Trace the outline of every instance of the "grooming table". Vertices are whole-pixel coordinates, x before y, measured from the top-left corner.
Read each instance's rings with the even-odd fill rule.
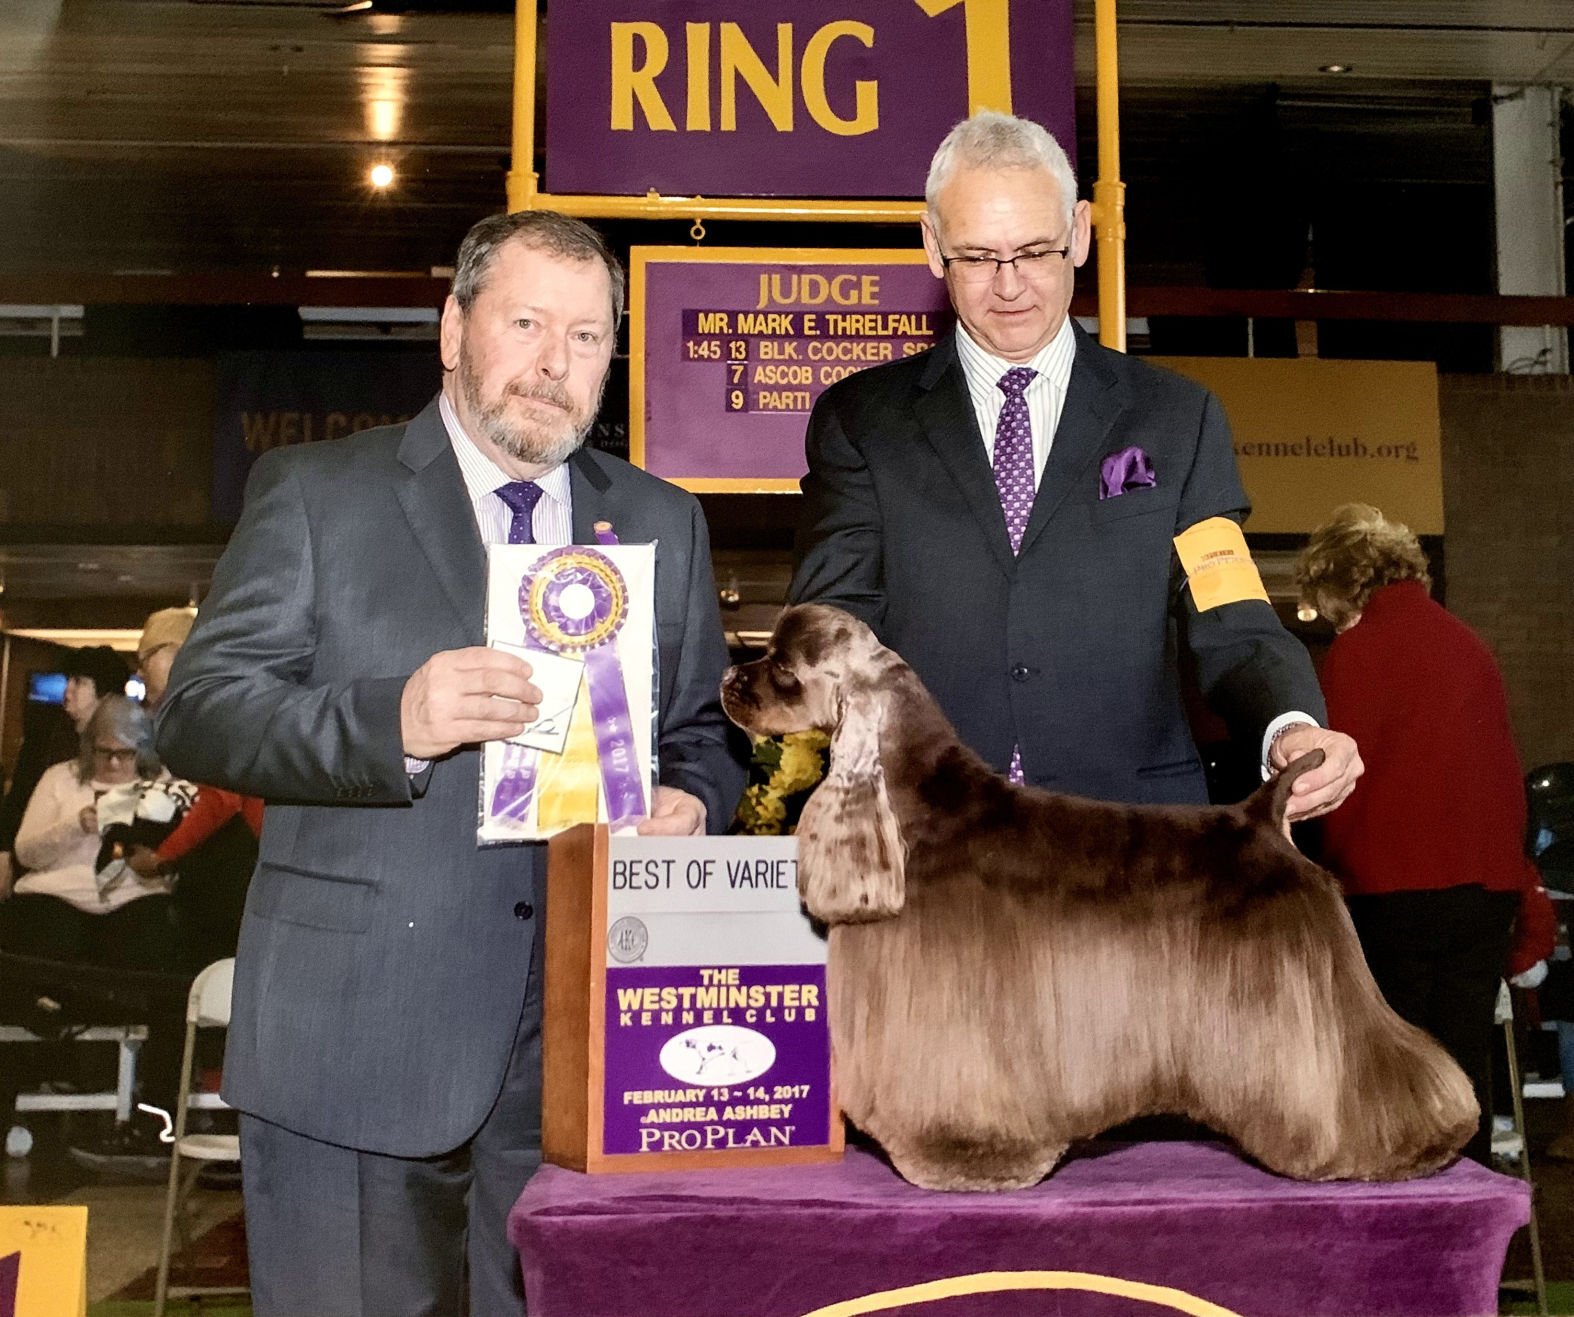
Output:
[[[1475,1317],[1497,1312],[1497,1287],[1509,1238],[1529,1218],[1528,1186],[1465,1161],[1427,1179],[1397,1184],[1308,1184],[1282,1179],[1251,1165],[1223,1142],[1087,1143],[1035,1188],[1002,1194],[945,1194],[909,1187],[877,1154],[852,1148],[841,1163],[809,1167],[590,1176],[544,1165],[509,1215],[509,1236],[521,1255],[530,1317],[799,1317],[836,1304],[836,1316],[889,1309],[850,1302],[885,1291],[968,1276],[914,1295],[897,1310],[946,1317],[1127,1317],[1171,1311],[1275,1317]],[[980,1273],[1090,1273],[1117,1283],[1057,1276],[984,1280]]]

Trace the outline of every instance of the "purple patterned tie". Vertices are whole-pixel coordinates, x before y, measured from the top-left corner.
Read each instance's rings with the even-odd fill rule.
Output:
[[[532,512],[544,492],[541,486],[531,481],[515,481],[500,487],[493,492],[512,510],[512,518],[507,541],[511,545],[536,543],[532,525]]]
[[[1024,393],[1038,373],[1030,367],[1016,367],[1006,372],[997,383],[1006,398],[997,423],[993,460],[993,470],[1013,554],[1018,553],[1035,498],[1035,476],[1030,416]],[[1014,746],[1008,776],[1013,783],[1023,783],[1024,775],[1019,746]]]
[[[1006,398],[997,423],[993,460],[993,470],[1013,553],[1018,552],[1035,497],[1035,483],[1031,423],[1024,393],[1038,373],[1029,367],[1016,367],[1005,373],[997,383]]]

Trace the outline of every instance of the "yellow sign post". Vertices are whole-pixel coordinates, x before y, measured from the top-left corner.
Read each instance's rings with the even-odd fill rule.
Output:
[[[0,1317],[85,1317],[87,1300],[86,1271],[87,1208],[83,1206],[0,1206]]]

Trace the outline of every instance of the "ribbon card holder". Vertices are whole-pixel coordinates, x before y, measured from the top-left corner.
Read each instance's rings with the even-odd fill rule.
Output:
[[[540,720],[514,741],[489,743],[483,748],[478,842],[485,844],[543,839],[578,823],[616,823],[648,815],[654,784],[654,545],[514,545],[489,548],[486,624],[488,644],[521,657],[531,664],[543,696]]]

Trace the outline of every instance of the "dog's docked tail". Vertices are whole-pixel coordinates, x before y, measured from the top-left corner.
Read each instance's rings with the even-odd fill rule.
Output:
[[[1324,762],[1326,752],[1317,748],[1297,758],[1255,792],[1244,802],[1243,807],[1250,818],[1267,824],[1275,831],[1281,831],[1293,784],[1303,773],[1318,767]]]

